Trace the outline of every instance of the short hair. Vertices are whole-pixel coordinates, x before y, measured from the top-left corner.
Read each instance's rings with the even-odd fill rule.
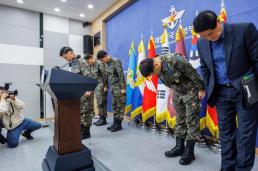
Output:
[[[99,50],[101,51],[98,51],[97,55],[97,59],[101,59],[105,57],[107,54],[107,52],[103,50]]]
[[[84,57],[85,60],[89,60],[90,59],[94,57],[90,54],[86,54]]]
[[[217,25],[218,17],[214,11],[206,10],[201,12],[200,12],[195,18],[193,22],[193,27],[195,32],[198,33],[199,33],[206,30],[211,29],[215,29]]]
[[[152,58],[149,58],[142,60],[140,63],[139,69],[142,75],[142,76],[147,77],[152,73],[153,73],[154,69],[154,59]]]
[[[64,50],[68,47],[65,46],[61,48],[60,51],[59,55],[61,58],[64,54]]]
[[[65,54],[66,54],[71,51],[72,53],[73,51],[73,49],[69,47],[66,47],[64,50],[63,56]]]
[[[4,90],[4,87],[0,86],[0,90]]]

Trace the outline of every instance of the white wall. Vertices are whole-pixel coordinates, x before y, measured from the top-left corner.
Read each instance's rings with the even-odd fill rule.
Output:
[[[43,49],[41,48],[31,47],[14,45],[6,44],[1,44],[0,42],[0,50],[1,54],[0,59],[0,63],[11,64],[31,65],[43,65]]]
[[[74,50],[75,54],[78,54],[83,55],[83,35],[90,34],[90,30],[89,27],[84,28],[82,25],[82,22],[77,21],[55,16],[44,14],[44,50],[44,66],[46,69],[50,69],[54,66],[58,66],[62,65],[67,62],[63,59],[59,57],[59,52],[62,46],[68,46],[70,47]],[[51,100],[51,98],[47,93],[46,108],[47,117],[53,117],[54,113]]]
[[[69,34],[69,19],[64,18],[51,15],[45,14],[44,15],[44,22],[43,29],[47,31],[62,33]]]
[[[83,55],[83,35],[90,34],[90,30],[89,27],[85,28],[82,27],[82,22],[60,17],[45,14],[43,15],[44,43],[44,47],[40,49],[40,37],[39,39],[40,28],[39,23],[40,17],[39,13],[21,9],[0,5],[0,81],[0,85],[6,82],[12,82],[11,90],[16,89],[19,91],[19,97],[26,102],[27,105],[24,111],[25,116],[34,119],[40,117],[40,89],[35,85],[40,82],[40,66],[49,69],[57,65],[61,65],[65,63],[63,59],[59,57],[59,49],[64,46],[69,46],[74,49],[75,53]],[[47,96],[47,116],[49,117],[53,116],[52,104],[48,95]]]
[[[25,101],[26,105],[25,110],[24,108],[23,113],[26,117],[34,119],[40,117],[40,89],[35,85],[39,83],[40,69],[40,65],[43,65],[43,49],[39,48],[39,13],[19,9],[6,6],[0,5],[0,69],[0,86],[7,82],[13,83],[9,90],[17,89],[19,93],[18,97],[24,101]]]

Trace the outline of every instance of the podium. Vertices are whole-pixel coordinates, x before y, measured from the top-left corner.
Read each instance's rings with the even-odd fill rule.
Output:
[[[49,93],[54,100],[54,110],[55,114],[54,125],[54,145],[49,147],[47,152],[46,157],[43,161],[42,165],[42,169],[45,171],[94,171],[93,163],[90,150],[82,144],[81,140],[80,119],[80,99],[86,91],[92,91],[95,89],[98,82],[96,79],[89,78],[84,76],[59,69],[52,69],[49,71],[45,70],[45,72],[42,76],[42,83],[38,85],[41,89]]]

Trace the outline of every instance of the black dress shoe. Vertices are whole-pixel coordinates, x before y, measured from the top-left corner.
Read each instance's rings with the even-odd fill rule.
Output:
[[[22,133],[22,137],[23,135],[26,139],[31,140],[34,138],[31,136],[31,132],[27,131],[25,131]]]
[[[6,143],[6,139],[1,133],[0,136],[0,142],[1,144],[5,144]]]

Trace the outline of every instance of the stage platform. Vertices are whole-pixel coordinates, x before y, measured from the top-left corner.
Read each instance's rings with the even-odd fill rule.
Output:
[[[179,158],[166,158],[163,153],[175,145],[175,140],[173,137],[159,134],[155,132],[148,131],[134,127],[129,126],[126,120],[123,124],[123,130],[115,133],[112,133],[106,130],[106,126],[100,127],[92,126],[91,130],[92,134],[92,138],[82,141],[86,146],[91,149],[92,154],[96,171],[165,171],[169,170],[178,171],[184,171],[188,170],[195,171],[218,171],[220,168],[220,155],[212,152],[205,148],[196,147],[196,160],[189,166],[181,166],[178,162]],[[41,164],[43,159],[49,146],[52,145],[53,127],[50,123],[50,127],[41,129],[34,134],[34,140],[28,141],[21,137],[19,148],[11,149],[7,148],[6,145],[0,145],[0,171],[41,171]],[[258,170],[258,155],[253,170]],[[108,124],[112,124],[112,119],[110,115],[108,118]]]

